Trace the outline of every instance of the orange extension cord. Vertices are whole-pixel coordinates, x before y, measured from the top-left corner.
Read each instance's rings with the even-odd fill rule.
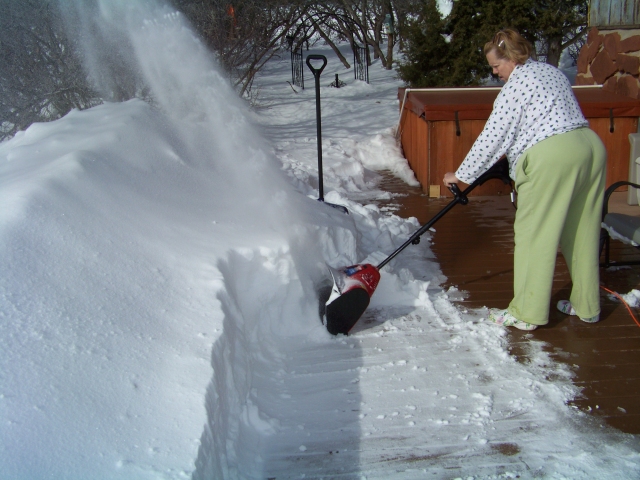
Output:
[[[601,285],[600,288],[601,288],[607,292],[617,297],[625,306],[636,324],[640,327],[640,323],[627,303],[622,297],[622,296],[615,292]]]

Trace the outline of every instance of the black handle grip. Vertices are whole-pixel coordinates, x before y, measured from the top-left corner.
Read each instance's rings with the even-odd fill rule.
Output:
[[[322,72],[327,64],[327,60],[326,56],[322,55],[312,54],[313,55],[308,55],[306,59],[306,63],[309,68],[312,72],[315,77],[319,77]],[[321,60],[323,63],[320,68],[316,68],[311,65],[311,60]]]
[[[460,190],[457,184],[458,183],[453,183],[449,185],[449,189],[460,204],[464,205],[468,204],[468,197],[462,192]]]

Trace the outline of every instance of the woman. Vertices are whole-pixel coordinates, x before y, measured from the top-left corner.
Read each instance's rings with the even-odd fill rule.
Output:
[[[493,110],[483,130],[457,171],[445,173],[444,182],[446,186],[459,182],[471,183],[506,154],[518,194],[518,207],[514,226],[515,238],[514,263],[514,297],[507,309],[490,309],[488,319],[501,325],[531,330],[548,323],[549,305],[558,244],[567,263],[573,284],[570,299],[558,302],[558,309],[564,313],[578,316],[583,321],[593,323],[599,321],[599,242],[600,216],[605,180],[606,151],[598,136],[589,128],[565,75],[554,67],[531,59],[532,45],[513,29],[500,30],[484,48],[486,58],[494,73],[505,83],[494,103]]]

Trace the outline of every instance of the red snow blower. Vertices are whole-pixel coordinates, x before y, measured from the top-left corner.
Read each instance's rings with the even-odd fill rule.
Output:
[[[435,223],[458,203],[465,205],[469,202],[467,196],[473,189],[491,179],[500,179],[507,185],[511,184],[507,159],[503,158],[464,190],[462,193],[456,184],[452,184],[450,189],[454,196],[453,200],[428,222],[419,229],[403,244],[377,266],[369,264],[358,264],[339,269],[329,268],[333,279],[333,285],[330,296],[325,305],[324,314],[324,322],[329,332],[334,335],[348,333],[367,308],[380,279],[380,274],[379,270],[387,264],[409,245],[419,243],[421,235],[431,228]]]

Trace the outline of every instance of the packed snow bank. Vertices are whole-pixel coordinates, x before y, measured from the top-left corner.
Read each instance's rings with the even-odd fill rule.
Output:
[[[212,471],[250,473],[250,445],[270,430],[251,406],[251,387],[258,372],[253,357],[277,365],[279,345],[294,337],[326,342],[329,336],[319,321],[317,288],[326,279],[325,260],[341,266],[364,258],[372,245],[361,245],[359,229],[375,217],[358,215],[369,210],[354,203],[350,217],[296,192],[281,173],[281,166],[248,121],[247,112],[179,16],[162,11],[133,32],[131,42],[143,56],[142,69],[154,87],[157,109],[137,100],[73,112],[55,123],[34,125],[0,147],[0,187],[3,191],[0,225],[2,328],[1,349],[2,446],[0,450],[1,478],[157,478],[179,478],[191,475],[195,460],[213,464]],[[405,234],[411,228],[393,219],[400,226],[383,236],[388,247],[393,231]],[[160,41],[166,47],[149,54],[149,47]]]
[[[211,346],[222,333],[228,302],[260,302],[243,286],[263,274],[266,289],[278,289],[263,272],[244,272],[246,279],[233,269],[223,272],[219,264],[234,251],[288,252],[290,241],[305,242],[304,203],[317,204],[295,192],[281,173],[279,164],[247,121],[246,110],[180,17],[161,9],[133,30],[132,41],[161,111],[136,100],[120,104],[106,104],[84,112],[75,111],[55,123],[34,125],[0,147],[0,188],[3,192],[0,213],[0,296],[3,321],[0,339],[2,433],[1,478],[177,478],[190,476],[206,417],[203,398],[211,378]],[[290,327],[323,331],[317,316],[317,302],[306,291],[297,304],[315,306],[315,316],[301,315],[288,320]],[[321,248],[307,250],[301,274],[304,279],[323,257]],[[220,296],[227,286],[238,286],[227,303]]]
[[[167,118],[138,100],[123,104],[104,105],[85,112],[73,112],[56,123],[35,126],[0,147],[2,203],[1,248],[2,349],[2,436],[5,440],[0,457],[4,478],[86,478],[86,468],[103,479],[120,472],[129,478],[158,471],[171,476],[189,472],[189,458],[194,458],[204,421],[203,396],[211,376],[210,347],[221,331],[224,312],[216,296],[226,281],[216,264],[230,249],[256,246],[255,236],[266,249],[286,246],[285,218],[294,215],[285,191],[280,205],[254,189],[248,198],[243,185],[234,185],[224,161],[237,165],[238,159],[212,155],[207,166],[205,156],[193,157]]]
[[[201,448],[203,463],[215,456],[216,472],[248,468],[260,455],[249,447],[270,430],[250,402],[253,378],[260,374],[255,359],[277,365],[283,343],[312,339],[325,343],[329,336],[319,321],[318,288],[327,278],[323,259],[344,265],[365,257],[358,232],[368,222],[381,231],[379,246],[388,249],[395,234],[406,235],[412,228],[396,218],[385,220],[377,211],[353,205],[349,216],[297,193],[281,181],[266,152],[244,148],[239,140],[232,158],[214,150],[222,140],[216,136],[204,152],[189,147],[170,118],[139,100],[73,112],[57,122],[35,125],[0,147],[0,184],[3,191],[1,259],[3,275],[0,280],[3,317],[2,370],[3,437],[12,441],[4,443],[0,458],[5,478],[40,478],[47,474],[82,479],[87,468],[100,477],[150,478],[159,473],[171,478],[187,475],[200,440],[217,448]],[[276,180],[249,189],[236,169],[260,173],[255,164],[272,174]],[[382,287],[377,299],[394,296],[402,286]],[[227,140],[241,135],[239,131],[218,131]],[[209,421],[203,410],[206,385]]]

